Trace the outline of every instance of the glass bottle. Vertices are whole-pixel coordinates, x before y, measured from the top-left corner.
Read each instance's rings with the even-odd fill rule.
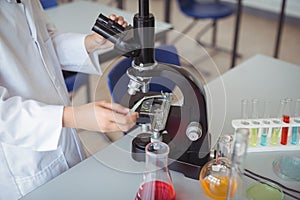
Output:
[[[169,147],[166,143],[160,142],[152,142],[147,145],[145,149],[146,153],[146,171],[144,172],[143,181],[139,188],[135,198],[135,200],[175,200],[176,198],[175,190],[174,189],[171,178],[168,168],[168,161]]]
[[[230,166],[228,187],[226,199],[231,199],[240,200],[247,199],[246,196],[246,191],[244,181],[244,165],[247,152],[248,143],[249,129],[248,129],[241,128],[236,130],[236,131],[232,152]]]
[[[300,123],[300,99],[297,99],[296,102],[294,116],[294,122],[298,124],[299,126],[296,126],[292,127],[292,135],[291,144],[295,145],[299,143],[299,136],[300,128],[299,130]]]
[[[217,152],[216,156],[218,160],[219,157],[225,157],[229,159],[230,159],[232,151],[232,148],[234,136],[232,135],[227,134],[220,136],[220,137],[217,144]]]

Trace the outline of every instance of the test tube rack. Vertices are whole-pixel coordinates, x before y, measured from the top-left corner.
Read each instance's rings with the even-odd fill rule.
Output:
[[[299,139],[300,135],[300,119],[298,118],[290,118],[290,123],[286,123],[281,120],[283,119],[277,118],[267,118],[269,119],[263,118],[265,119],[238,119],[232,120],[232,127],[236,130],[239,128],[248,128],[250,131],[249,137],[250,137],[252,129],[258,129],[257,136],[257,143],[255,146],[250,144],[250,138],[249,139],[247,152],[253,152],[276,151],[283,151],[296,150],[300,150],[300,143]],[[289,128],[288,133],[288,140],[286,145],[281,144],[280,141],[282,130],[283,127],[287,127]],[[272,132],[274,128],[276,128],[280,129],[280,130],[276,144],[272,144],[270,143]],[[262,131],[264,128],[268,128],[266,143],[266,147],[260,144],[261,139]],[[298,127],[297,132],[297,140],[296,144],[292,144],[291,142],[292,134],[292,128],[294,127]]]

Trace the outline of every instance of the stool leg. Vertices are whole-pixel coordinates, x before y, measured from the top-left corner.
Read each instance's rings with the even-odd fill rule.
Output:
[[[274,54],[274,58],[278,58],[279,52],[280,43],[281,39],[282,31],[284,21],[285,13],[286,0],[282,0],[282,4],[281,11],[279,19],[277,34],[276,39]]]
[[[216,47],[217,37],[217,20],[213,20],[213,24],[212,25],[213,29],[212,38],[212,47],[215,48]]]
[[[234,36],[233,49],[232,53],[231,66],[230,68],[233,68],[235,66],[237,54],[238,45],[239,31],[240,25],[240,21],[242,10],[242,0],[238,0],[237,7],[236,17],[235,24],[235,29]]]
[[[174,44],[180,40],[184,35],[185,34],[191,30],[196,24],[198,20],[196,19],[194,19],[192,23],[187,26],[182,32],[182,34],[181,34],[174,39],[172,39],[174,40],[169,43]]]
[[[217,45],[217,20],[213,20],[212,22],[208,24],[196,35],[196,39],[197,43],[204,47],[210,48],[216,51],[221,51],[223,52],[232,54],[232,50],[222,47]],[[209,30],[211,27],[213,32],[212,35],[212,39],[211,43],[206,43],[202,41],[201,40],[201,36]],[[241,54],[237,53],[236,52],[236,57],[241,57]]]

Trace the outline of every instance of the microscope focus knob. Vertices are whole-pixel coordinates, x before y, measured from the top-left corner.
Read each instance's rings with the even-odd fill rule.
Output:
[[[131,95],[131,96],[137,94],[135,93],[139,91],[139,87],[143,84],[141,84],[138,82],[134,80],[132,80],[130,79],[128,86],[128,94]]]
[[[186,134],[188,138],[192,141],[195,141],[199,139],[200,137],[201,139],[202,133],[202,127],[200,123],[198,122],[190,122],[190,123],[187,128],[186,130]]]

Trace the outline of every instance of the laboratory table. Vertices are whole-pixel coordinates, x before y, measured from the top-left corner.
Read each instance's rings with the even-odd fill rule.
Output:
[[[45,10],[50,19],[56,26],[59,32],[70,32],[81,33],[85,34],[92,33],[92,28],[99,14],[101,13],[107,16],[111,14],[115,14],[119,16],[123,16],[126,21],[130,24],[133,24],[133,17],[135,13],[133,13],[123,10],[109,6],[97,2],[85,1],[74,1],[50,8]],[[168,31],[172,29],[172,25],[168,23],[156,20],[155,27],[155,37],[158,42],[164,39],[164,34]],[[113,58],[118,55],[113,49],[113,48],[103,49],[98,51],[99,55],[100,62],[104,62]]]
[[[250,99],[254,98],[270,100],[274,104],[270,111],[273,111],[277,109],[276,103],[282,98],[300,98],[300,94],[297,90],[300,84],[300,67],[292,64],[262,55],[257,55],[229,71],[205,85],[205,89],[207,97],[209,117],[209,131],[214,137],[214,142],[220,134],[233,132],[230,124],[232,119],[239,118],[241,99]],[[144,168],[144,163],[134,161],[131,157],[130,151],[132,138],[139,132],[139,129],[135,129],[128,134],[54,179],[25,196],[21,200],[54,200],[64,200],[68,199],[77,200],[87,199],[91,200],[108,199],[123,199],[130,200],[134,199],[139,186],[142,182],[142,175]],[[254,172],[275,180],[283,184],[288,187],[299,190],[300,186],[300,182],[285,181],[277,177],[272,170],[272,161],[280,155],[290,155],[299,156],[300,150],[288,151],[269,152],[248,153],[245,165],[246,168]],[[184,177],[181,173],[170,171],[178,200],[191,200],[208,199],[204,194],[198,181]],[[288,195],[284,199],[292,199]]]

